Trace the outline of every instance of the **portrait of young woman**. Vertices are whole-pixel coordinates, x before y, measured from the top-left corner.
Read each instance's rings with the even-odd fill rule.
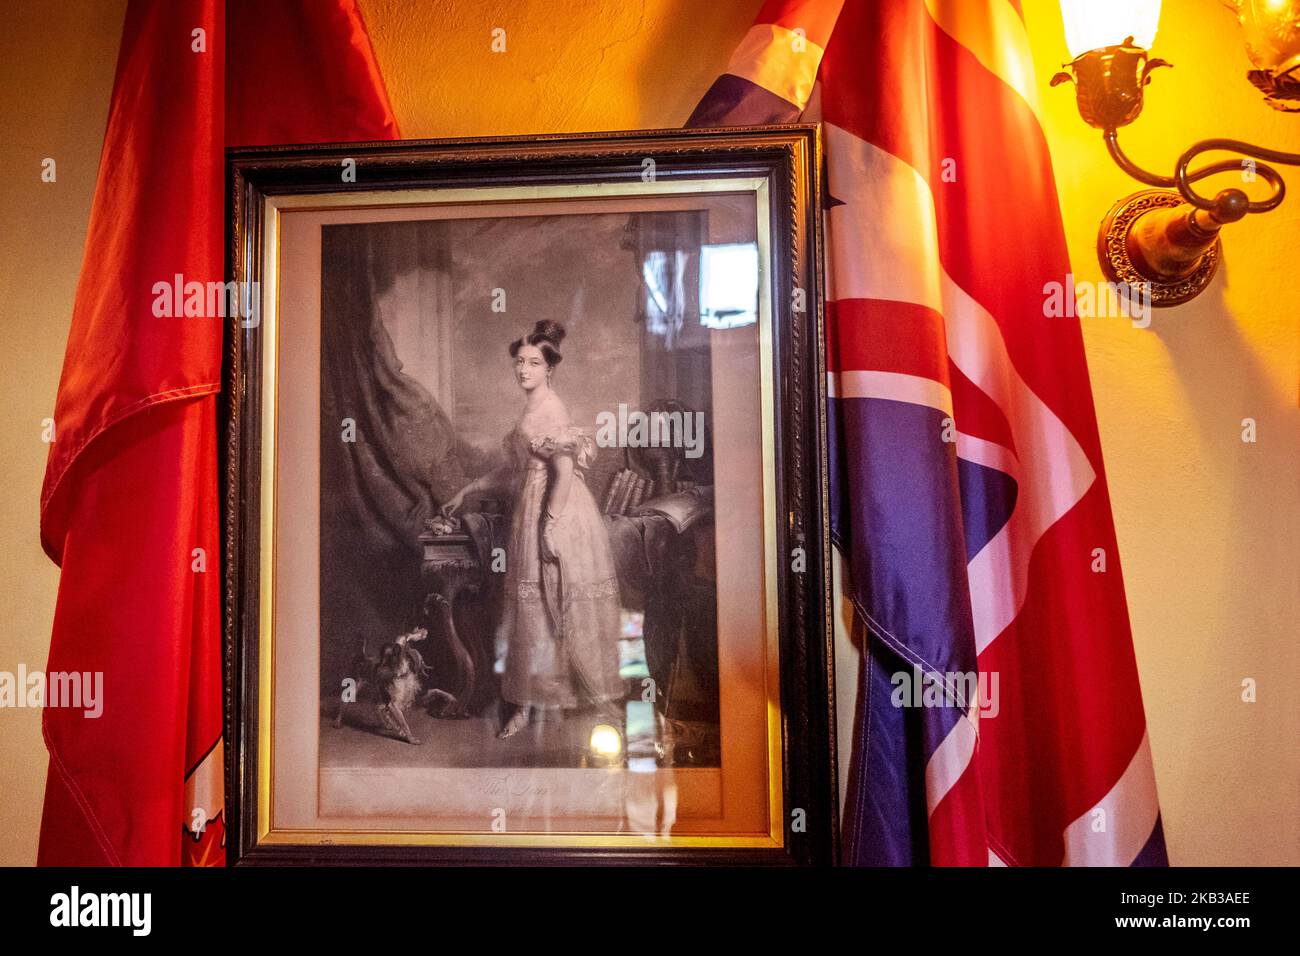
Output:
[[[796,379],[810,396],[815,361],[780,371],[812,345],[793,296],[775,291],[790,263],[789,178],[770,174],[786,154],[772,150],[744,175],[645,178],[634,154],[626,181],[462,186],[260,196],[261,321],[240,331],[254,431],[240,432],[243,471],[260,475],[256,560],[248,562],[238,655],[247,670],[244,738],[258,742],[241,771],[250,840],[263,847],[338,845],[433,848],[637,849],[790,852],[790,787],[808,785],[804,763],[787,761],[788,701],[799,701],[797,643],[823,635],[786,623],[821,606],[810,594],[825,581],[818,537],[817,406],[788,393]],[[805,150],[811,131],[785,134]],[[782,435],[799,441],[778,455]]]
[[[506,438],[508,462],[464,486],[441,509],[449,517],[463,507],[466,494],[504,486],[513,499],[502,631],[507,650],[500,696],[511,708],[498,737],[508,738],[527,726],[531,711],[574,710],[580,701],[620,717],[613,705],[623,694],[617,645],[621,634],[618,586],[606,528],[584,477],[597,452],[592,437],[576,427],[551,380],[563,357],[560,347],[566,332],[560,323],[542,319],[531,332],[510,344],[516,379],[526,397],[519,420]]]

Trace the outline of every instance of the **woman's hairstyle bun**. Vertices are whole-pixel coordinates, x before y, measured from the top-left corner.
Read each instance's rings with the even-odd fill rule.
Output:
[[[558,322],[551,320],[541,320],[536,323],[532,332],[512,342],[509,347],[509,353],[512,357],[516,356],[520,348],[525,344],[537,347],[541,350],[548,366],[553,367],[563,359],[559,347],[566,334],[565,328]]]
[[[565,328],[558,322],[551,320],[542,320],[537,322],[530,338],[530,344],[538,344],[532,339],[539,339],[543,338],[550,342],[558,349],[566,334]]]

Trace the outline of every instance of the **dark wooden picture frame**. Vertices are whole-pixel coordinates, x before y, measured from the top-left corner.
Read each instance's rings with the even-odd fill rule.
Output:
[[[258,667],[265,622],[261,620],[263,365],[266,354],[261,328],[232,317],[227,323],[224,358],[227,388],[223,483],[226,810],[231,865],[324,864],[832,864],[837,857],[838,827],[829,558],[824,333],[821,312],[821,163],[818,126],[792,125],[708,130],[674,130],[235,149],[227,152],[228,249],[227,280],[263,289],[264,208],[268,197],[479,186],[630,182],[643,178],[647,156],[660,181],[762,176],[769,187],[773,410],[776,533],[775,555],[779,655],[781,803],[786,816],[781,846],[753,848],[695,846],[341,845],[267,843],[258,841],[258,770],[259,710],[264,684]],[[339,169],[349,160],[356,164],[353,181],[344,181]]]

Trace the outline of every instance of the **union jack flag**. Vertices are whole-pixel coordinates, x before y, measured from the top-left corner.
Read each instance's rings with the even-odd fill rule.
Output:
[[[1011,0],[770,0],[687,125],[739,125],[821,120],[830,197],[825,213],[832,531],[836,554],[838,666],[859,658],[858,697],[844,808],[843,862],[861,865],[1166,865],[1167,859],[1096,421],[1078,321],[1044,315],[1046,284],[1065,282],[1070,269],[1020,4]],[[900,675],[919,675],[956,706],[899,706]],[[954,676],[978,674],[985,699]]]

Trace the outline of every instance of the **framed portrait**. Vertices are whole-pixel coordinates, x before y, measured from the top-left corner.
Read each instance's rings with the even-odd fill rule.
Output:
[[[246,149],[228,152],[230,280],[242,306],[228,319],[225,493],[228,810],[235,863],[832,863],[837,839],[828,557],[824,344],[821,314],[819,128],[805,125]]]

